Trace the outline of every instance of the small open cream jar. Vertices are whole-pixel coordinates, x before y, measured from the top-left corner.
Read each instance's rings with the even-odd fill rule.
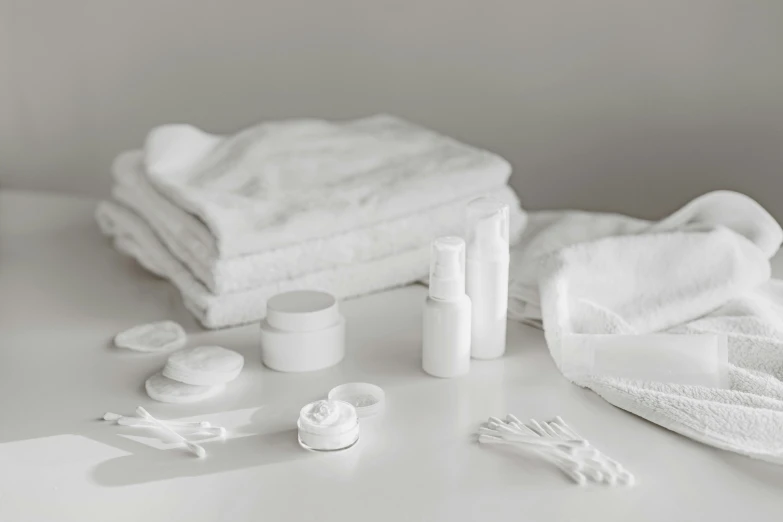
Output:
[[[299,444],[306,449],[321,451],[335,451],[352,447],[359,439],[359,423],[356,409],[349,403],[337,400],[319,400],[302,407],[297,424]]]
[[[345,351],[345,319],[340,313],[337,300],[334,296],[326,292],[308,290],[287,292],[271,297],[267,303],[267,315],[260,327],[260,337],[262,361],[269,368],[283,372],[302,372],[319,370],[335,365],[343,359]]]

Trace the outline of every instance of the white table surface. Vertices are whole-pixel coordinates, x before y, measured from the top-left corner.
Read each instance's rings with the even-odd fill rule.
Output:
[[[426,290],[413,286],[343,303],[348,323],[348,356],[339,366],[309,374],[279,374],[260,365],[256,325],[215,332],[202,331],[184,309],[175,290],[111,249],[92,220],[94,201],[19,192],[0,193],[0,521],[176,521],[313,520],[324,521],[483,520],[722,521],[783,519],[783,469],[698,444],[615,408],[592,393],[570,384],[555,369],[539,331],[511,322],[507,355],[498,361],[474,362],[468,377],[439,381],[420,370],[421,303]],[[166,405],[145,396],[142,381],[161,366],[165,357],[120,351],[111,346],[112,335],[129,326],[162,319],[178,320],[189,332],[189,345],[215,343],[239,351],[247,358],[243,373],[222,396],[195,405]],[[638,483],[633,489],[577,488],[550,465],[475,443],[473,435],[482,419],[509,412],[524,418],[564,417],[596,445],[635,473]],[[384,416],[363,421],[360,443],[348,451],[331,454],[307,453],[296,444],[295,420],[300,406],[323,396],[333,385],[354,381],[370,381],[385,388],[388,403]],[[96,420],[106,411],[131,414],[139,404],[163,418],[197,417],[230,427],[228,441],[207,443],[208,457],[201,461],[176,448],[163,447],[144,434]]]

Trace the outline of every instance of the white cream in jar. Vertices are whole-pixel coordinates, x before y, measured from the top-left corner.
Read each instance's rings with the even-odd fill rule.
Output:
[[[348,448],[354,445],[359,437],[359,425],[357,412],[354,406],[346,402],[338,400],[319,400],[302,407],[297,424],[299,443],[303,448],[319,451],[334,451]]]

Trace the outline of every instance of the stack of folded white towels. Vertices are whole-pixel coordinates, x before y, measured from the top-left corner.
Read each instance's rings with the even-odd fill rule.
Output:
[[[103,232],[112,237],[117,249],[136,258],[146,269],[170,280],[181,292],[185,305],[206,328],[219,328],[256,321],[264,317],[267,298],[279,292],[298,289],[320,289],[343,299],[410,283],[427,277],[430,240],[442,235],[462,235],[464,207],[473,198],[486,194],[506,202],[511,206],[512,238],[521,234],[526,218],[513,191],[506,185],[512,169],[504,159],[391,116],[383,115],[337,123],[309,119],[262,123],[231,136],[212,135],[188,125],[164,125],[149,132],[143,149],[123,153],[114,161],[112,201],[101,202],[95,214]]]

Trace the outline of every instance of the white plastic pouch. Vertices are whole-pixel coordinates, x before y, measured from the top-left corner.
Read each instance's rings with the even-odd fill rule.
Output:
[[[671,334],[614,335],[568,334],[561,338],[561,368],[565,376],[573,380],[581,380],[591,377],[609,377],[721,388],[728,388],[728,357],[726,336],[715,334],[681,335]]]

